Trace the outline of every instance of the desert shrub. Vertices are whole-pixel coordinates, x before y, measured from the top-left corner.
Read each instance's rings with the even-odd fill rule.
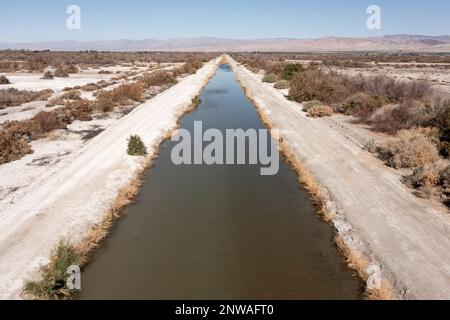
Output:
[[[10,84],[10,82],[8,78],[2,75],[0,77],[0,85]]]
[[[127,153],[132,156],[143,156],[147,154],[147,150],[143,142],[139,136],[137,135],[133,135],[129,138],[128,142],[128,146]]]
[[[130,84],[123,84],[109,92],[114,102],[120,105],[125,105],[129,104],[130,100],[139,102],[143,102],[143,97],[144,91],[142,86],[138,83],[134,83]]]
[[[437,162],[429,164],[422,165],[414,169],[412,174],[404,178],[405,182],[412,187],[417,189],[426,186],[435,186],[439,184],[444,176],[445,172],[448,167],[444,161],[437,161]]]
[[[348,88],[354,92],[362,92],[372,96],[377,96],[386,98],[388,102],[395,103],[400,103],[407,99],[420,100],[430,95],[431,91],[431,85],[425,81],[403,81],[388,77],[380,76],[372,76],[368,77],[361,75],[354,77],[343,77]]]
[[[19,106],[24,103],[27,103],[33,101],[42,101],[46,100],[53,94],[52,90],[48,89],[40,91],[32,91],[20,90],[13,88],[5,89],[0,90],[0,109],[5,107],[12,106]]]
[[[61,67],[57,67],[54,73],[55,78],[56,77],[69,77],[69,74]]]
[[[282,78],[289,81],[292,80],[295,74],[303,72],[304,70],[303,66],[300,64],[286,64],[284,67],[282,74]]]
[[[343,104],[342,107],[342,112],[346,114],[355,116],[364,121],[368,120],[376,110],[380,109],[386,101],[383,97],[379,96],[370,96],[364,93],[358,93],[348,98]]]
[[[79,90],[71,90],[67,92],[65,92],[62,96],[62,98],[65,100],[80,100],[81,98],[81,91]]]
[[[42,111],[37,114],[31,119],[29,121],[31,128],[32,134],[35,138],[43,135],[54,130],[61,129],[67,129],[67,124],[62,116],[59,115],[59,112],[55,111],[47,112]]]
[[[21,135],[8,130],[0,130],[0,165],[21,159],[25,155],[32,153],[32,149],[26,138]]]
[[[67,271],[70,266],[79,265],[81,261],[81,257],[77,251],[72,245],[65,241],[61,241],[53,251],[51,263],[41,269],[42,276],[42,280],[35,282],[28,282],[25,286],[25,291],[37,298],[48,300],[61,300],[70,299],[71,293],[66,284],[67,278]]]
[[[172,72],[158,71],[157,72],[151,73],[146,73],[143,77],[140,82],[141,84],[144,88],[148,88],[154,86],[161,86],[169,84],[173,84],[177,82],[177,80],[175,76]]]
[[[289,89],[290,87],[290,82],[286,80],[281,80],[277,81],[274,85],[274,88],[279,89]]]
[[[68,117],[72,120],[86,121],[90,121],[92,120],[93,104],[91,101],[82,99],[83,100],[77,100],[72,102],[68,102],[66,103],[64,108],[57,110],[66,113]]]
[[[433,115],[431,111],[427,105],[419,101],[413,100],[406,100],[399,105],[386,105],[375,112],[370,118],[370,122],[376,130],[394,134],[400,130],[428,125],[432,119]]]
[[[43,76],[42,79],[49,80],[54,79],[54,76],[52,72],[50,71],[46,71]]]
[[[321,105],[322,106],[317,106],[313,107],[308,110],[308,116],[313,117],[326,117],[331,116],[333,115],[333,111],[329,106]]]
[[[290,98],[298,102],[314,100],[318,100],[324,103],[330,104],[343,101],[345,99],[350,95],[349,89],[344,84],[338,75],[332,72],[326,73],[320,70],[307,70],[304,72],[295,74],[291,83],[290,94]]]
[[[113,98],[109,92],[101,91],[97,94],[97,98],[95,106],[98,111],[103,112],[109,112],[113,110],[114,104]]]
[[[109,75],[107,74],[112,74],[112,72],[108,70],[103,70],[103,69],[99,71],[98,74],[104,74]]]
[[[69,64],[71,65],[66,66],[64,69],[65,72],[69,74],[75,74],[79,72],[79,68],[75,65],[73,64]]]
[[[302,103],[303,109],[303,111],[308,112],[311,108],[324,105],[321,102],[317,100],[313,100],[311,101],[307,101]]]
[[[276,75],[274,74],[269,74],[265,76],[264,77],[262,80],[263,82],[270,83],[275,83],[278,79]]]
[[[386,162],[390,166],[397,168],[414,168],[419,166],[433,163],[439,160],[439,154],[436,145],[419,130],[412,129],[410,130],[403,130],[399,132],[397,137],[388,139],[384,144],[380,145],[378,151],[380,158]]]

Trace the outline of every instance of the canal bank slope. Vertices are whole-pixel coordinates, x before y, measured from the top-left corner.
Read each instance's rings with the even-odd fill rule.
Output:
[[[264,83],[254,74],[228,56],[228,60],[245,90],[248,97],[253,100],[264,120],[272,127],[279,128],[282,140],[292,154],[320,184],[328,192],[328,209],[334,212],[333,223],[348,246],[362,252],[381,267],[382,274],[400,293],[403,299],[450,299],[450,219],[448,215],[431,207],[424,201],[415,197],[401,182],[396,174],[371,155],[321,119],[308,118],[297,103],[289,101],[279,91]]]
[[[177,125],[179,119],[191,106],[195,98],[213,75],[221,60],[218,58],[208,63],[195,74],[183,79],[176,85],[136,108],[129,114],[100,134],[82,149],[70,163],[61,163],[58,170],[44,183],[30,187],[28,194],[19,202],[2,204],[0,214],[0,299],[19,299],[25,281],[36,277],[41,265],[48,263],[51,251],[61,238],[66,238],[75,243],[81,241],[93,226],[102,221],[122,187],[126,186],[149,161],[141,157],[131,157],[127,155],[127,141],[130,135],[138,134],[147,146],[149,159],[158,152],[159,145]]]

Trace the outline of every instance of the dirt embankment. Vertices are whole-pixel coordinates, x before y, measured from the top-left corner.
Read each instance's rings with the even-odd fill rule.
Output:
[[[326,190],[330,201],[327,208],[332,211],[334,224],[347,245],[364,253],[373,262],[380,266],[383,277],[396,287],[404,299],[450,299],[450,217],[438,208],[433,208],[429,202],[415,197],[401,182],[397,174],[367,152],[361,149],[361,145],[345,137],[343,133],[328,124],[326,120],[308,118],[297,103],[289,101],[277,90],[261,81],[257,76],[227,57],[247,94],[255,103],[264,119],[273,127],[279,128],[283,143],[289,147],[290,151]]]
[[[75,242],[81,241],[91,227],[102,220],[119,191],[145,164],[145,159],[127,156],[127,140],[133,133],[141,136],[145,143],[150,157],[156,152],[160,143],[177,125],[178,119],[191,106],[192,101],[214,73],[221,60],[219,58],[208,63],[195,74],[184,79],[176,85],[136,108],[129,114],[119,120],[92,140],[68,161],[61,161],[47,179],[38,183],[31,183],[22,191],[23,195],[20,200],[0,204],[0,299],[18,299],[25,280],[35,277],[40,266],[47,263],[52,249],[62,237]]]

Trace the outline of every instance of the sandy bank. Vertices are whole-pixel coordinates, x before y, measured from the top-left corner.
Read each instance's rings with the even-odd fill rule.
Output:
[[[92,225],[101,221],[110,204],[116,197],[119,189],[126,184],[143,165],[145,159],[129,157],[126,153],[127,140],[131,134],[139,134],[147,146],[150,156],[156,152],[159,144],[176,125],[179,118],[190,106],[193,99],[212,75],[221,59],[217,59],[207,64],[194,75],[185,78],[176,85],[136,108],[129,114],[116,122],[92,140],[75,154],[63,161],[47,176],[46,180],[26,186],[19,201],[0,202],[0,299],[15,299],[19,296],[25,280],[35,276],[40,266],[48,261],[50,251],[63,236],[75,242],[81,240]]]
[[[450,299],[450,217],[445,213],[431,207],[429,203],[414,196],[401,182],[396,174],[368,153],[362,150],[359,144],[346,138],[343,133],[330,125],[323,119],[312,119],[307,117],[298,104],[287,100],[279,91],[264,83],[254,74],[228,57],[231,64],[247,94],[256,104],[263,116],[272,126],[280,129],[281,137],[307,169],[328,191],[335,205],[336,216],[334,223],[347,242],[360,248],[381,266],[382,273],[401,293],[404,299]]]

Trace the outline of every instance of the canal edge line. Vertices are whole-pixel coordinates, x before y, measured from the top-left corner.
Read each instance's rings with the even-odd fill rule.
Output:
[[[355,271],[359,278],[367,284],[369,277],[367,270],[371,265],[379,266],[381,265],[375,257],[369,252],[368,247],[353,230],[352,226],[346,219],[342,209],[337,199],[330,193],[328,189],[319,182],[301,159],[297,156],[288,142],[284,139],[280,129],[279,145],[280,151],[287,159],[290,166],[294,169],[297,174],[299,183],[306,188],[318,211],[319,216],[326,222],[332,225],[335,231],[335,242],[340,252],[345,259],[349,268]],[[397,300],[402,298],[399,292],[392,283],[393,275],[389,272],[389,277],[382,277],[380,289],[370,289],[366,286],[363,298],[369,300]],[[237,80],[241,86],[247,98],[254,104],[259,115],[264,124],[271,130],[273,127],[270,118],[265,109],[261,105],[259,101],[250,91],[237,70],[238,63],[227,55],[226,59],[236,75]],[[238,65],[249,72],[243,65]]]
[[[210,80],[216,73],[220,65],[224,60],[223,55],[209,62],[209,64],[214,64],[212,70],[205,78],[200,88],[192,100],[174,116],[177,120],[174,126],[167,128],[166,132],[162,133],[151,149],[153,152],[142,159],[138,167],[129,181],[118,190],[116,198],[109,204],[105,214],[101,221],[91,226],[87,233],[79,243],[70,243],[70,239],[62,238],[59,243],[53,250],[50,257],[50,263],[56,259],[57,246],[63,244],[70,244],[79,256],[79,266],[82,270],[89,264],[93,255],[106,239],[109,233],[121,217],[125,208],[134,202],[139,193],[141,185],[143,185],[145,176],[154,165],[159,156],[160,147],[168,140],[179,127],[182,117],[196,109],[199,104],[199,97]],[[26,292],[26,281],[19,296],[26,300],[33,300],[38,298]],[[68,300],[76,297],[76,292],[66,291]],[[38,282],[42,277],[42,272],[49,265],[44,265],[39,272]]]

